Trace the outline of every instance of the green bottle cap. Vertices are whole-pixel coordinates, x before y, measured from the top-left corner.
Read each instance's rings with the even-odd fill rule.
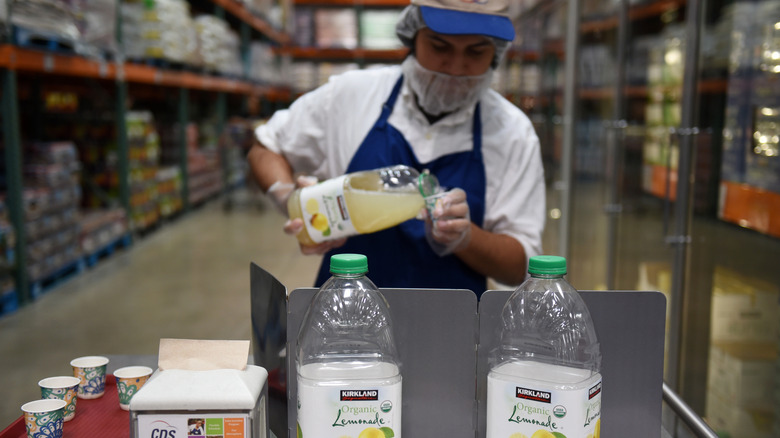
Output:
[[[336,254],[331,257],[330,262],[330,272],[336,274],[360,274],[368,272],[367,263],[367,256],[360,254]]]
[[[529,263],[528,272],[532,274],[553,275],[563,275],[567,273],[566,258],[558,256],[541,255],[539,256],[534,256],[530,258]]]

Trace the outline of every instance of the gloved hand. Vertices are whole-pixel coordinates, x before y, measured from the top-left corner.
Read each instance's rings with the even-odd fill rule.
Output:
[[[280,212],[288,217],[287,201],[295,189],[302,187],[313,185],[317,183],[316,177],[310,176],[299,176],[297,179],[297,184],[289,183],[284,183],[280,181],[274,182],[269,188],[266,193]]]
[[[426,239],[431,247],[437,255],[444,256],[466,247],[470,241],[471,233],[471,225],[469,207],[466,201],[466,193],[460,187],[444,193],[437,198],[433,210],[429,213],[425,223]]]
[[[342,246],[346,242],[346,238],[328,241],[312,246],[307,246],[300,244],[301,253],[305,255],[320,255],[324,254],[330,250]],[[308,176],[299,176],[297,179],[297,186],[288,183],[283,186],[293,186],[291,190],[285,195],[283,200],[284,214],[287,215],[287,200],[294,189],[313,185],[317,183],[316,177]],[[283,227],[283,229],[286,234],[295,236],[303,230],[305,226],[302,219],[296,218],[297,219],[287,220]],[[276,183],[267,191],[270,193]],[[282,188],[278,194],[283,194]]]

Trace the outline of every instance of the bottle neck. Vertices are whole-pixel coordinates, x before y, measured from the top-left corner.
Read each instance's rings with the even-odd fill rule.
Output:
[[[364,272],[362,273],[332,273],[332,276],[336,278],[351,279],[355,279],[359,278],[364,277],[366,273]]]
[[[563,279],[563,278],[565,274],[548,274],[530,273],[531,278],[548,279]]]

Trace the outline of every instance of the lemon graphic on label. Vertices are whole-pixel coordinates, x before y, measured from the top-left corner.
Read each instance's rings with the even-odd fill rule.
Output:
[[[600,438],[600,418],[598,419],[597,420],[594,434],[594,438]]]
[[[370,427],[363,430],[360,434],[358,438],[390,438],[394,437],[394,433],[392,429],[388,427],[383,427],[380,429]]]
[[[307,201],[305,205],[305,209],[309,214],[313,215],[319,211],[319,208],[317,200],[313,198],[312,198]]]
[[[521,433],[514,433],[508,438],[527,438],[527,436]]]
[[[310,221],[311,225],[316,229],[320,231],[324,231],[329,228],[327,219],[323,214],[315,213],[312,217]]]
[[[534,432],[531,438],[556,438],[554,434],[548,431],[541,429],[535,432]]]

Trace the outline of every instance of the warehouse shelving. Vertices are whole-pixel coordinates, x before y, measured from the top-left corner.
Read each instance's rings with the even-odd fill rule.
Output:
[[[295,6],[327,6],[350,7],[395,7],[402,8],[409,5],[409,0],[294,0]]]
[[[3,304],[0,308],[0,315],[30,301],[41,293],[41,282],[28,276],[27,247],[23,193],[25,186],[22,170],[24,152],[20,99],[40,98],[41,90],[66,90],[64,94],[91,93],[95,88],[97,93],[109,93],[114,101],[113,113],[118,159],[115,176],[97,175],[94,183],[113,185],[118,189],[119,203],[129,214],[132,196],[129,182],[128,137],[125,116],[130,101],[142,97],[166,98],[170,101],[169,122],[178,127],[177,145],[178,159],[182,181],[180,185],[185,212],[188,207],[187,156],[185,129],[191,118],[189,107],[195,95],[206,93],[217,131],[226,125],[229,100],[238,102],[229,108],[244,108],[248,99],[276,104],[289,102],[292,97],[289,88],[267,85],[237,76],[229,77],[161,62],[142,63],[117,61],[114,57],[97,58],[84,56],[64,50],[54,52],[35,47],[0,43],[0,74],[2,78],[2,125],[4,138],[6,194],[5,203],[9,219],[15,232],[13,273],[15,286],[14,296],[3,295]],[[199,10],[207,10],[210,3],[217,16],[229,15],[230,21],[239,26],[242,46],[246,51],[253,30],[279,47],[289,44],[290,38],[285,32],[276,28],[263,18],[255,15],[243,4],[232,0],[209,0],[200,3]],[[192,201],[202,201],[203,193],[198,191]],[[131,243],[125,239],[111,242],[117,248],[117,242]],[[106,247],[99,253],[103,255],[110,253]],[[245,53],[243,62],[249,62]]]
[[[408,52],[408,49],[393,49],[383,50],[358,48],[354,49],[326,48],[300,47],[278,49],[280,54],[288,54],[297,59],[306,60],[336,60],[340,61],[363,60],[396,62],[402,61]]]
[[[407,55],[409,50],[399,45],[395,47],[371,47],[363,32],[362,21],[367,14],[373,11],[399,11],[410,4],[407,0],[295,0],[294,5],[297,11],[306,11],[311,14],[309,18],[312,22],[302,27],[312,31],[311,41],[294,41],[293,45],[277,48],[277,53],[288,56],[297,62],[304,63],[345,65],[351,64],[361,67],[371,64],[392,63],[400,63]],[[348,29],[347,33],[354,32],[355,40],[353,45],[336,42],[334,46],[321,45],[316,36],[317,32],[316,15],[321,12],[326,13],[354,11],[356,29]],[[310,86],[300,86],[298,91],[306,91]],[[312,79],[313,85],[317,85],[317,81]]]

